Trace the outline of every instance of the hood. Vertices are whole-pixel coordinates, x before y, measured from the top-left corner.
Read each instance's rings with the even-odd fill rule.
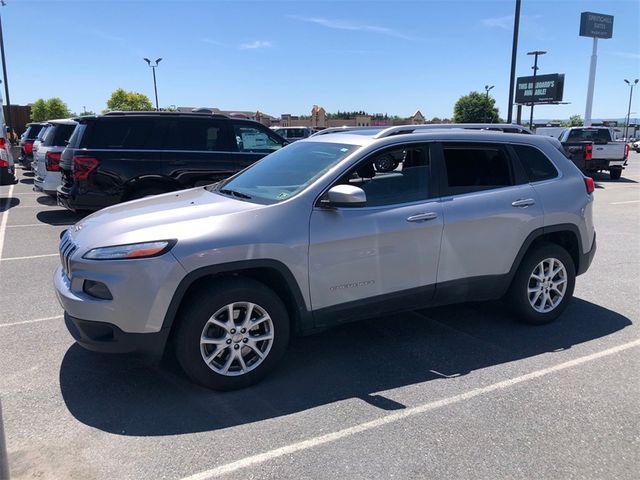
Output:
[[[88,248],[160,240],[193,238],[210,233],[221,225],[223,219],[253,210],[258,210],[266,206],[226,197],[206,190],[202,187],[174,192],[127,202],[103,209],[90,215],[77,223],[69,229],[76,244],[80,247]]]

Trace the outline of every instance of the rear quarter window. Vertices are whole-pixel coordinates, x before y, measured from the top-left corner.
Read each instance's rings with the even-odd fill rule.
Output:
[[[161,124],[161,120],[153,118],[107,118],[91,123],[88,128],[82,143],[82,147],[94,149],[146,149],[151,150],[162,149],[163,143],[163,129]]]
[[[531,182],[541,181],[557,177],[558,173],[555,167],[545,154],[536,148],[531,146],[519,145],[513,145],[513,149],[514,149]]]

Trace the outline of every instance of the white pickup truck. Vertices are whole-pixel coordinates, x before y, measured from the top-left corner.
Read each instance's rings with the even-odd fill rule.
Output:
[[[615,180],[619,179],[628,159],[629,147],[627,143],[615,141],[615,135],[614,130],[608,127],[571,127],[563,131],[559,138],[565,149],[573,155],[579,149],[585,151],[584,163],[578,166],[583,170],[585,174],[590,175],[598,171],[608,171],[611,178]]]

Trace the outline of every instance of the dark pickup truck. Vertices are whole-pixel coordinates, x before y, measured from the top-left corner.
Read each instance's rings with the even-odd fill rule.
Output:
[[[629,150],[628,144],[614,141],[612,130],[607,127],[575,127],[567,129],[560,135],[559,139],[569,157],[584,174],[590,176],[599,171],[608,171],[611,179],[616,180],[620,178],[624,167],[627,163]]]

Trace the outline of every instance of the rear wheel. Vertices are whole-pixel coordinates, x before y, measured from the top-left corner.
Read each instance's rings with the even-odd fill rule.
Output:
[[[572,296],[575,285],[575,266],[571,257],[565,249],[555,244],[545,243],[538,246],[526,255],[517,271],[507,295],[507,300],[514,313],[523,321],[534,324],[543,324],[553,321],[563,312]]]
[[[245,387],[258,382],[272,370],[285,352],[289,338],[289,320],[286,308],[275,293],[259,282],[249,279],[234,278],[202,288],[186,300],[191,302],[182,311],[178,319],[179,323],[176,333],[176,353],[179,363],[190,378],[206,387],[217,390],[231,390]]]
[[[622,172],[622,168],[620,167],[612,167],[609,172],[611,180],[617,180],[622,177],[621,176]]]

